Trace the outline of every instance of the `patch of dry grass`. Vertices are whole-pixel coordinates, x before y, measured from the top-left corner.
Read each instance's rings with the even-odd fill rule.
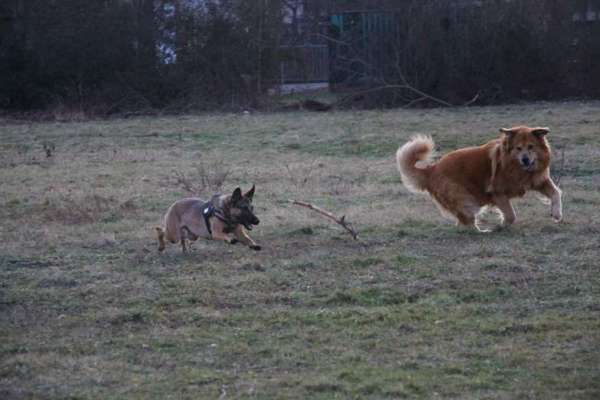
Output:
[[[597,268],[600,209],[600,104],[594,101],[453,109],[193,116],[62,123],[0,124],[0,276],[0,398],[436,398],[597,398],[600,394],[600,275]],[[396,148],[415,133],[432,134],[441,153],[494,138],[498,128],[522,123],[551,126],[550,139],[558,154],[566,155],[560,184],[564,191],[565,223],[553,224],[548,207],[530,195],[516,202],[518,221],[513,228],[487,235],[458,229],[440,215],[427,198],[410,194],[402,187],[393,160]],[[264,248],[259,253],[215,242],[195,242],[191,253],[183,256],[175,245],[159,256],[152,229],[172,201],[190,194],[182,175],[192,190],[207,198],[213,191],[257,184],[256,208],[262,224],[251,234]],[[287,204],[288,199],[308,200],[354,222],[365,243],[357,246],[341,229],[305,209]],[[44,144],[55,145],[49,158]]]

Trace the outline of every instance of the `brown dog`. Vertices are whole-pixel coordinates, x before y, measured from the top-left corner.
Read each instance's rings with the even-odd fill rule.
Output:
[[[477,216],[484,207],[489,206],[499,209],[503,216],[503,224],[512,224],[516,217],[510,199],[523,196],[528,190],[534,190],[551,199],[551,215],[558,223],[562,218],[561,190],[555,185],[550,176],[549,169],[551,153],[546,137],[549,128],[519,126],[509,129],[501,128],[502,136],[481,146],[460,149],[443,156],[437,163],[427,163],[434,148],[434,142],[429,136],[416,136],[397,151],[396,160],[403,182],[408,189],[414,192],[428,192],[443,213],[454,215],[460,224],[477,227]],[[423,160],[425,165],[415,165]]]
[[[155,228],[158,234],[159,248],[161,252],[165,249],[165,239],[172,243],[180,242],[184,253],[186,250],[186,239],[194,241],[201,237],[207,239],[223,240],[231,244],[241,242],[254,250],[261,250],[261,246],[257,245],[247,234],[246,229],[251,230],[253,225],[258,225],[260,221],[254,214],[252,202],[255,189],[254,185],[248,192],[243,194],[238,186],[231,195],[216,195],[208,202],[198,198],[188,198],[180,200],[171,205],[164,217],[164,227]]]

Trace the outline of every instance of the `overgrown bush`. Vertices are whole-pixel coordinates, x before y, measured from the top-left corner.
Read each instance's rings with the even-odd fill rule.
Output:
[[[56,2],[41,0],[17,0],[12,7],[0,12],[7,22],[0,38],[0,108],[23,110],[52,107],[74,108],[100,114],[171,107],[180,110],[256,105],[256,99],[265,90],[276,65],[275,51],[282,19],[282,1],[261,0],[255,3],[241,0],[200,1],[137,0],[133,1],[113,0],[96,1],[64,0]]]
[[[517,99],[548,99],[570,97],[596,97],[600,95],[600,77],[595,73],[600,63],[600,21],[573,21],[576,13],[586,9],[578,2],[550,0],[479,1],[408,0],[400,2],[362,2],[367,11],[342,14],[345,24],[343,32],[333,31],[333,47],[339,56],[334,59],[332,76],[338,87],[346,89],[355,87],[380,88],[352,97],[353,102],[362,101],[365,106],[391,106],[416,102],[437,103],[422,93],[459,105],[478,95],[479,102],[490,103],[513,101]]]

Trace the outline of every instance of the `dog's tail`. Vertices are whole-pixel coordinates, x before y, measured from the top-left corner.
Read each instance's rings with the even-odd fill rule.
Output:
[[[411,140],[397,150],[396,157],[397,166],[404,184],[411,192],[422,192],[426,190],[429,173],[431,166],[427,166],[424,168],[417,167],[415,164],[420,161],[428,161],[432,155],[434,147],[434,143],[431,137],[422,135],[412,137]]]

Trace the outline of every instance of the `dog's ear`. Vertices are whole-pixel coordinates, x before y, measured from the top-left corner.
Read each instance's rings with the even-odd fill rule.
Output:
[[[509,139],[513,137],[516,133],[518,131],[514,128],[500,128],[499,130],[500,132],[505,134]]]
[[[511,146],[513,139],[517,133],[517,129],[515,128],[500,128],[500,132],[504,134],[504,137],[502,141],[503,148],[507,151],[510,151],[512,146]]]
[[[536,127],[531,130],[531,133],[538,138],[542,138],[546,136],[549,132],[550,131],[549,128],[545,127]]]
[[[233,192],[232,196],[231,197],[231,202],[234,204],[240,201],[242,197],[242,193],[240,188],[238,186]]]
[[[253,185],[251,189],[243,195],[247,198],[251,201],[252,201],[255,191],[255,185]]]

